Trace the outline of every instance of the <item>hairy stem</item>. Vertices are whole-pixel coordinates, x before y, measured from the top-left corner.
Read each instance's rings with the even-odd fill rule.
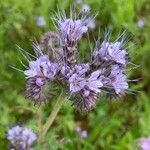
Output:
[[[63,101],[65,98],[65,94],[62,90],[62,92],[59,97],[53,109],[53,110],[47,120],[44,126],[42,134],[42,138],[45,136],[50,127],[54,121],[63,103]]]
[[[39,146],[41,144],[42,140],[42,106],[40,106],[37,113],[38,121],[38,131],[39,129],[38,134],[38,138]]]

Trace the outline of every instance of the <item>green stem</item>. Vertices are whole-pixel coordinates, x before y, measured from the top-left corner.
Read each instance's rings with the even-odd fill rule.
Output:
[[[38,140],[39,146],[42,142],[42,106],[40,106],[37,113],[38,121],[38,131],[39,129],[38,134]]]
[[[50,127],[54,121],[63,103],[63,99],[64,100],[66,95],[65,94],[63,91],[62,92],[59,97],[53,109],[53,110],[47,120],[45,124],[43,129],[42,138],[45,136]]]

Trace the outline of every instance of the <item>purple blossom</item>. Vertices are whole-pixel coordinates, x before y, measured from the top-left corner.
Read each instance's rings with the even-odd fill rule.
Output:
[[[87,138],[88,136],[88,132],[85,130],[83,130],[79,127],[77,127],[76,130],[77,134],[81,137],[83,138]]]
[[[22,131],[21,140],[22,138],[22,143],[24,148],[27,146],[25,145],[31,146],[33,142],[37,139],[36,134],[31,131],[30,129],[26,128]]]
[[[146,24],[144,20],[143,19],[139,19],[137,22],[137,26],[140,28],[143,28],[145,25]]]
[[[139,146],[140,144],[141,150],[150,150],[150,138],[141,138],[138,142]]]
[[[80,18],[78,17],[76,17],[75,13],[71,8],[70,12],[70,16],[71,17],[67,18],[65,13],[64,11],[60,12],[54,16],[54,20],[56,23],[56,25],[60,33],[61,37],[61,39],[63,46],[67,46],[72,47],[75,45],[76,45],[77,41],[83,36],[84,32],[85,34],[88,30],[87,23],[91,21],[94,18],[91,16],[84,16]],[[79,14],[78,16],[80,16]]]
[[[80,134],[81,137],[83,138],[87,138],[88,136],[88,134],[86,130],[83,130]]]
[[[77,73],[73,74],[69,79],[70,89],[71,92],[77,92],[84,88],[85,84],[86,86],[86,82],[85,78],[84,78],[78,74]]]
[[[101,58],[107,61],[111,61],[109,60],[115,61],[115,62],[120,64],[125,65],[127,64],[127,60],[126,59],[127,53],[126,51],[122,49],[122,42],[118,42],[112,43],[106,42],[104,41],[101,46],[100,51],[99,49],[99,54]]]
[[[47,55],[43,55],[45,56],[42,56],[36,59],[38,60],[34,61],[30,61],[29,64],[29,69],[24,71],[24,75],[25,74],[27,78],[29,78],[37,76],[43,76],[43,71],[41,67],[43,67],[44,64],[48,62],[46,61],[50,61],[49,60]]]
[[[85,88],[86,87],[88,87],[88,89],[96,93],[99,93],[100,91],[100,89],[103,85],[100,78],[99,79],[100,73],[100,71],[97,71],[93,72],[89,78],[85,78],[84,76],[84,72],[83,70],[85,69],[80,69],[82,70],[77,70],[79,71],[75,73],[69,78],[70,90],[72,92],[77,92]],[[87,91],[86,94],[84,95],[87,95]]]
[[[14,127],[8,131],[8,136],[7,134],[8,141],[9,139],[11,143],[13,147],[13,148],[18,149],[27,150],[25,149],[30,149],[33,142],[37,139],[36,134],[31,131],[31,130],[27,128],[23,128],[19,126],[15,126],[17,127]]]
[[[85,64],[75,65],[73,69],[70,68],[70,67],[66,65],[62,67],[61,72],[65,77],[69,79],[74,73],[78,73],[77,74],[82,76],[83,75],[90,69],[90,67],[88,63]]]
[[[51,63],[47,55],[44,55],[42,56],[36,59],[38,60],[34,61],[30,61],[29,64],[29,69],[25,71],[24,70],[24,74],[25,74],[27,78],[35,77],[36,76],[43,77],[43,76],[50,79],[54,79],[55,76],[57,71],[57,64]]]
[[[122,73],[122,69],[118,67],[120,66],[117,65],[113,65],[115,66],[112,66],[111,74],[109,76],[110,81],[111,79],[111,83],[110,83],[113,87],[117,95],[118,94],[123,94],[124,93],[127,88],[128,90],[128,85],[126,76]]]
[[[44,17],[42,16],[38,16],[36,19],[37,26],[42,27],[46,25],[46,22]]]
[[[90,77],[86,80],[86,87],[87,85],[90,90],[96,92],[94,93],[99,93],[101,90],[100,89],[103,85],[102,81],[100,77],[101,73],[100,75],[101,71],[98,70],[98,71],[93,72]]]
[[[19,140],[20,140],[20,135],[22,131],[22,127],[18,126],[11,128],[8,132],[7,139],[8,137],[8,141],[9,139],[13,145],[14,144]]]
[[[41,87],[42,86],[45,84],[45,80],[43,78],[37,77],[36,80],[36,82],[35,82],[37,86]]]
[[[60,31],[61,35],[65,42],[66,43],[71,43],[69,42],[73,43],[77,41],[81,38],[83,34],[87,32],[88,28],[87,27],[84,23],[84,20],[78,19],[79,20],[67,19],[62,21],[60,21]]]
[[[87,25],[88,28],[92,30],[96,28],[96,22],[95,24],[94,20],[91,20]]]
[[[53,80],[58,70],[58,65],[55,63],[51,63],[50,61],[46,61],[42,63],[41,66],[43,68],[43,72],[44,76],[48,78],[49,79]]]

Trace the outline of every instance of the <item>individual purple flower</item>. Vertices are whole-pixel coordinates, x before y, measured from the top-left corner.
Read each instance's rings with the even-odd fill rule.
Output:
[[[79,127],[77,127],[76,130],[77,134],[82,138],[87,138],[88,136],[88,132],[85,130],[83,130]]]
[[[29,129],[27,128],[25,128],[22,132],[21,138],[22,142],[23,148],[30,147],[32,144],[37,138],[36,134]]]
[[[57,64],[51,63],[47,55],[44,55],[42,56],[36,59],[38,60],[34,61],[30,61],[29,64],[29,69],[24,71],[24,73],[26,76],[26,78],[29,78],[37,76],[45,77],[50,79],[54,79],[55,74],[56,76],[57,68]]]
[[[62,14],[56,14],[56,16],[54,18],[55,21],[61,36],[61,40],[63,45],[66,46],[70,47],[74,46],[77,42],[82,36],[82,35],[88,31],[87,22],[91,21],[92,20],[92,16],[87,16],[80,18],[73,17],[74,13],[72,9],[70,12],[70,18],[67,18],[65,13],[62,10]]]
[[[139,147],[140,145],[141,150],[150,150],[150,138],[142,138],[138,141]]]
[[[43,68],[43,72],[44,76],[48,78],[49,79],[53,80],[54,79],[56,74],[58,70],[58,64],[54,63],[51,63],[50,61],[46,61],[42,63],[41,66]]]
[[[46,24],[45,18],[42,16],[38,16],[36,19],[37,26],[42,27],[44,27]]]
[[[18,126],[16,126],[8,130],[8,132],[7,136],[8,140],[10,140],[12,144],[15,144],[19,139],[20,141],[20,135],[22,131],[22,127]]]
[[[144,20],[143,19],[139,19],[137,22],[137,26],[140,28],[143,28],[145,25],[146,24]]]
[[[100,71],[97,71],[93,72],[89,78],[85,78],[84,75],[85,72],[83,70],[85,69],[79,69],[81,70],[77,70],[79,71],[75,73],[69,78],[70,90],[72,92],[77,92],[81,90],[82,88],[83,90],[85,86],[89,88],[90,90],[96,92],[94,93],[99,93],[100,91],[100,89],[103,85],[100,78],[99,79],[100,75]]]
[[[127,52],[123,49],[122,48],[122,42],[118,42],[112,43],[106,42],[104,41],[101,46],[100,51],[99,49],[99,54],[101,58],[107,61],[111,61],[109,60],[115,61],[115,62],[120,64],[125,65],[127,64],[126,55],[127,57]]]
[[[91,20],[87,25],[88,28],[92,30],[96,28],[96,24],[95,24],[94,20]]]
[[[63,40],[64,38],[64,42],[69,44],[69,45],[76,42],[81,38],[83,34],[87,32],[88,29],[87,26],[84,25],[84,21],[79,19],[79,20],[66,19],[66,20],[60,22],[60,31],[62,38]]]
[[[69,78],[70,90],[72,92],[77,92],[84,88],[85,84],[86,86],[86,81],[84,77],[80,76],[80,74],[75,73]]]
[[[110,75],[109,74],[110,83],[113,87],[116,93],[116,94],[120,95],[118,94],[122,94],[124,93],[127,88],[128,90],[128,86],[126,74],[125,76],[122,72],[122,68],[121,68],[117,65],[113,65],[112,68]]]
[[[80,98],[74,101],[74,107],[81,112],[86,112],[93,108],[95,105],[97,101],[98,92],[99,93],[101,92],[100,88],[101,89],[103,85],[100,74],[102,72],[100,71],[95,71],[89,76],[91,77],[84,77],[79,73],[73,74],[70,79],[69,81],[70,87],[71,92],[74,93],[78,92],[80,94]]]
[[[100,89],[103,85],[101,78],[100,74],[101,76],[101,72],[99,69],[98,71],[94,71],[91,75],[86,81],[86,86],[88,86],[90,90],[96,92],[94,93],[99,93],[101,90]]]
[[[88,136],[88,134],[86,130],[83,130],[80,134],[81,137],[83,138],[87,138]]]

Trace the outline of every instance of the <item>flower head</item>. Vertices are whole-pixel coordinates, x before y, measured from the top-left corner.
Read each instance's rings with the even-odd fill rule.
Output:
[[[20,136],[22,131],[22,127],[18,126],[16,126],[12,128],[8,131],[7,137],[9,141],[10,140],[12,144],[15,144],[19,139],[20,141]]]
[[[120,95],[118,94],[122,94],[124,93],[127,88],[128,90],[128,85],[126,76],[122,73],[122,69],[117,65],[113,65],[115,66],[112,66],[112,69],[110,75],[109,74],[110,83],[113,87],[116,93],[116,94]]]
[[[84,21],[80,19],[76,20],[71,19],[67,19],[65,20],[60,22],[60,30],[62,38],[66,44],[71,45],[75,43],[81,38],[83,34],[87,32],[88,28],[87,27],[84,23]]]
[[[71,92],[77,92],[85,88],[86,87],[88,87],[88,89],[95,92],[95,93],[99,93],[100,91],[100,89],[99,88],[103,86],[103,85],[100,78],[100,71],[97,71],[93,72],[89,78],[87,77],[85,77],[85,72],[88,70],[81,68],[83,69],[79,69],[79,67],[76,71],[78,72],[73,73],[69,79],[70,89]]]
[[[21,140],[22,138],[22,143],[24,148],[27,146],[25,145],[31,146],[33,142],[37,139],[36,134],[31,131],[30,129],[26,128],[22,131]]]
[[[54,79],[55,76],[57,71],[57,64],[51,63],[47,55],[44,55],[42,56],[36,59],[38,60],[34,61],[30,61],[29,64],[29,69],[24,71],[24,75],[25,74],[27,78],[36,77],[36,76],[43,77],[50,79]]]
[[[26,75],[27,81],[26,88],[25,93],[26,91],[26,97],[33,101],[36,104],[40,104],[48,99],[48,96],[45,89],[45,86],[48,81],[48,80],[52,80],[51,81],[55,79],[56,74],[58,70],[58,65],[55,63],[51,63],[48,56],[46,55],[44,55],[40,57],[35,61],[31,61],[29,62],[29,66],[28,70],[25,70],[24,73]]]
[[[71,47],[74,45],[76,45],[77,41],[82,37],[82,35],[88,31],[87,23],[92,20],[92,18],[90,15],[89,17],[87,16],[79,18],[74,17],[72,16],[76,13],[72,10],[70,12],[70,18],[67,18],[65,13],[62,10],[62,14],[57,14],[54,20],[56,21],[57,26],[60,33],[61,38],[62,42],[63,45]]]
[[[100,71],[95,71],[89,76],[91,77],[85,77],[85,74],[76,73],[72,75],[69,79],[70,89],[71,92],[74,93],[78,92],[80,95],[80,99],[77,99],[74,103],[74,107],[78,110],[82,112],[86,112],[88,111],[95,106],[97,99],[97,94],[101,92],[100,88],[103,86],[102,79],[101,81]]]
[[[13,148],[18,149],[24,150],[29,149],[30,149],[33,142],[37,139],[36,134],[29,129],[27,128],[23,128],[19,126],[15,126],[17,127],[14,127],[8,131],[8,137],[7,135],[8,141],[9,139],[11,143],[13,147]]]
[[[111,43],[107,42],[104,41],[101,46],[100,51],[99,49],[99,54],[102,60],[103,59],[106,61],[110,61],[110,60],[115,62],[119,64],[125,65],[127,64],[126,55],[127,57],[127,52],[123,49],[122,48],[122,43],[120,42]]]

